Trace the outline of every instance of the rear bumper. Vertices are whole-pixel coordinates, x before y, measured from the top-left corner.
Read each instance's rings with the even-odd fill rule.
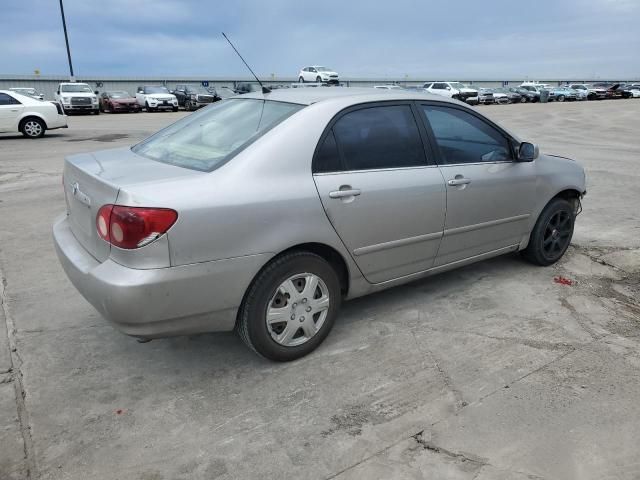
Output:
[[[53,234],[56,251],[65,272],[73,284],[88,302],[119,330],[126,334],[143,338],[156,338],[168,336],[219,331],[228,331],[234,328],[237,311],[242,301],[243,295],[254,276],[269,258],[269,253],[160,269],[134,269],[123,266],[109,259],[101,263],[94,259],[77,241],[70,228],[66,215],[54,223]]]

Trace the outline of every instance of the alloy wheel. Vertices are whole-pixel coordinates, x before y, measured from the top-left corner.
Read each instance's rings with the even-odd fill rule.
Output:
[[[322,327],[326,319],[331,302],[328,289],[324,281],[317,275],[310,273],[300,273],[287,278],[276,290],[268,304],[266,312],[266,320],[267,329],[275,342],[286,347],[292,347],[302,345],[315,336]]]
[[[542,249],[544,256],[548,259],[554,259],[563,253],[570,242],[572,230],[572,216],[571,212],[564,210],[560,210],[550,217],[544,232]]]
[[[28,137],[37,137],[41,135],[43,131],[42,125],[38,121],[30,120],[25,123],[24,127],[24,131]]]

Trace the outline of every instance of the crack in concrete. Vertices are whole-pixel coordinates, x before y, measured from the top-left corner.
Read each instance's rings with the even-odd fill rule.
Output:
[[[33,443],[29,418],[25,400],[26,392],[22,379],[23,375],[21,370],[22,360],[18,352],[15,325],[8,309],[6,292],[8,283],[0,270],[0,308],[2,308],[4,314],[10,353],[10,379],[8,383],[12,381],[14,385],[17,412],[20,429],[23,440],[24,456],[27,480],[30,480],[35,477],[36,467]]]

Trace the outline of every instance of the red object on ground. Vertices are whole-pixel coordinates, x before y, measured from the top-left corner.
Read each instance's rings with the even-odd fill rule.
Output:
[[[574,282],[570,279],[566,278],[562,276],[557,276],[555,277],[554,278],[554,282],[559,284],[564,285],[571,286],[573,283]]]

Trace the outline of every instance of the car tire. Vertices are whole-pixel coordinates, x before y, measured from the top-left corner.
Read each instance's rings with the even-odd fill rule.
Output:
[[[333,267],[320,256],[306,251],[295,251],[275,258],[257,275],[247,291],[239,311],[236,330],[241,338],[248,347],[261,356],[274,361],[292,361],[308,354],[319,346],[329,334],[339,310],[341,302],[341,291],[339,278]],[[305,293],[308,278],[315,283],[315,290]],[[314,297],[319,305],[323,302],[322,310],[313,311],[312,306]],[[266,318],[270,309],[274,319],[284,320],[269,323]],[[276,312],[282,307],[283,313]],[[311,312],[305,318],[305,312]],[[312,298],[306,298],[310,294]]]
[[[532,263],[542,266],[548,266],[554,264],[563,256],[571,242],[575,221],[575,212],[573,204],[562,198],[554,198],[542,211],[531,233],[528,246],[522,253],[525,258]]]
[[[149,106],[148,102],[146,100],[145,102],[145,109],[148,113],[152,112],[152,110]]]
[[[301,75],[298,80],[299,83],[305,83],[305,81],[303,77]]]
[[[527,102],[527,98],[524,96],[523,95],[520,99],[520,103],[525,103]]]
[[[98,109],[94,109],[96,110],[92,110],[92,114],[98,115],[100,114],[100,110]]]
[[[316,83],[322,83],[322,80],[320,76],[316,77]]]
[[[563,95],[559,95],[556,100],[559,102],[564,102],[565,100],[565,96]]]
[[[28,117],[21,122],[19,129],[22,134],[26,137],[31,139],[40,138],[44,136],[46,130],[46,126],[43,120],[36,117]]]
[[[179,107],[175,106],[173,108],[172,106],[172,110],[173,112],[177,112],[179,111]]]

